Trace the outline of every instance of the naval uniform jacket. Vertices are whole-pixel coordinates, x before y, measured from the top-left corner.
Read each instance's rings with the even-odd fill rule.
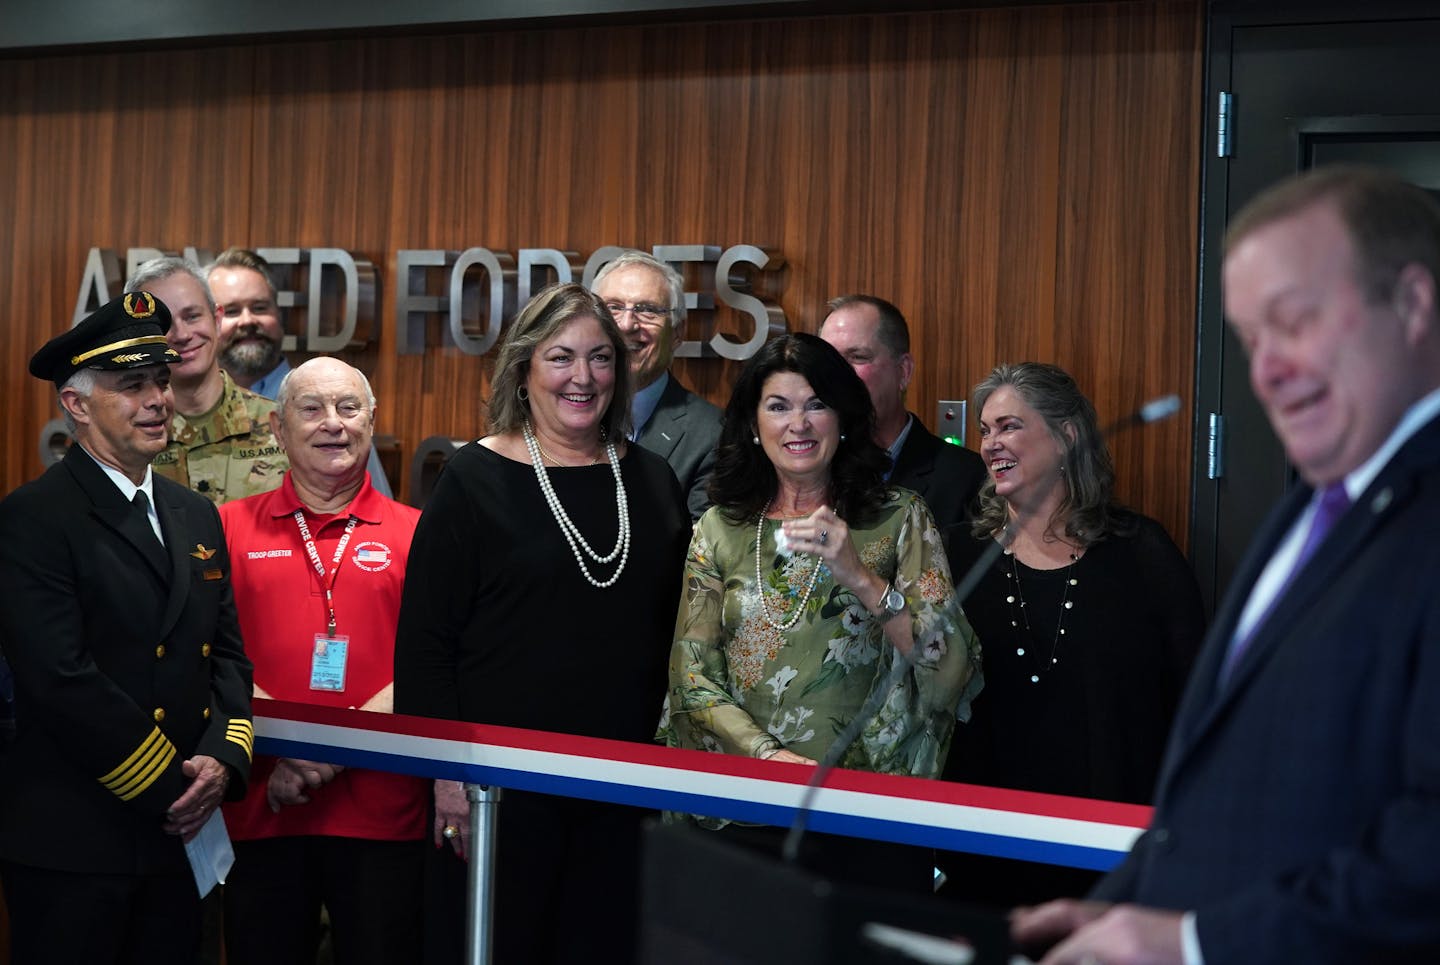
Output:
[[[229,799],[243,796],[254,737],[250,717],[251,666],[244,654],[231,590],[229,560],[218,514],[209,501],[158,475],[153,476],[154,504],[167,545],[161,547],[151,528],[89,454],[74,445],[60,463],[0,501],[0,646],[15,672],[17,733],[13,743],[0,751],[0,857],[20,864],[77,873],[155,874],[183,871],[187,866],[181,839],[162,831],[166,810],[192,783],[181,771],[182,761],[196,754],[211,755],[230,769]]]
[[[1196,929],[1206,965],[1285,963],[1440,961],[1440,573],[1440,421],[1439,416],[1418,430],[1393,456],[1280,595],[1223,684],[1218,678],[1237,620],[1261,571],[1313,494],[1308,486],[1297,486],[1264,524],[1237,572],[1199,657],[1175,720],[1157,787],[1152,822],[1125,862],[1098,885],[1094,897],[1196,912]]]

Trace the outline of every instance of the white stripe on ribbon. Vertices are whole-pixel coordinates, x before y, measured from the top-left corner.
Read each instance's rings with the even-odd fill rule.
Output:
[[[256,752],[330,761],[355,766],[642,806],[657,810],[679,810],[768,823],[788,824],[805,791],[804,784],[701,770],[694,767],[697,755],[676,751],[684,766],[665,766],[623,758],[627,744],[603,741],[612,758],[316,723],[279,716],[269,716],[255,716]],[[1142,829],[1126,824],[1034,812],[1033,803],[1022,811],[826,786],[815,795],[810,825],[815,830],[1098,869],[1113,867],[1128,850]],[[644,748],[650,758],[665,749]]]

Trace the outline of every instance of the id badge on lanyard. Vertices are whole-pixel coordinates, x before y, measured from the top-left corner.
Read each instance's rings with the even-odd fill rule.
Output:
[[[343,692],[345,687],[349,637],[340,635],[330,635],[319,633],[314,635],[310,678],[310,690]]]
[[[344,533],[337,545],[329,572],[321,561],[302,509],[297,509],[294,515],[309,558],[324,591],[328,619],[327,632],[314,634],[311,652],[311,663],[309,689],[318,691],[339,692],[345,691],[349,636],[337,634],[337,621],[333,595],[333,590],[345,549],[359,520],[353,514],[349,518]]]

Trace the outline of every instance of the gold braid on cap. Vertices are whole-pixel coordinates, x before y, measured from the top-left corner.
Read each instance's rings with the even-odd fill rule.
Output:
[[[139,345],[166,344],[167,340],[164,335],[153,335],[124,340],[102,346],[72,357],[69,364],[77,366],[86,360],[113,350],[121,349]]]

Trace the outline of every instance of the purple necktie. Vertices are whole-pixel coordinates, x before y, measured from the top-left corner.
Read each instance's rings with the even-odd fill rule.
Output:
[[[1268,618],[1278,602],[1285,594],[1296,576],[1312,556],[1337,521],[1352,504],[1342,481],[1329,484],[1322,492],[1319,505],[1312,519],[1304,543],[1288,575],[1259,618],[1253,623],[1249,632],[1242,637],[1238,636],[1233,639],[1220,673],[1220,683],[1224,685],[1256,634]]]

